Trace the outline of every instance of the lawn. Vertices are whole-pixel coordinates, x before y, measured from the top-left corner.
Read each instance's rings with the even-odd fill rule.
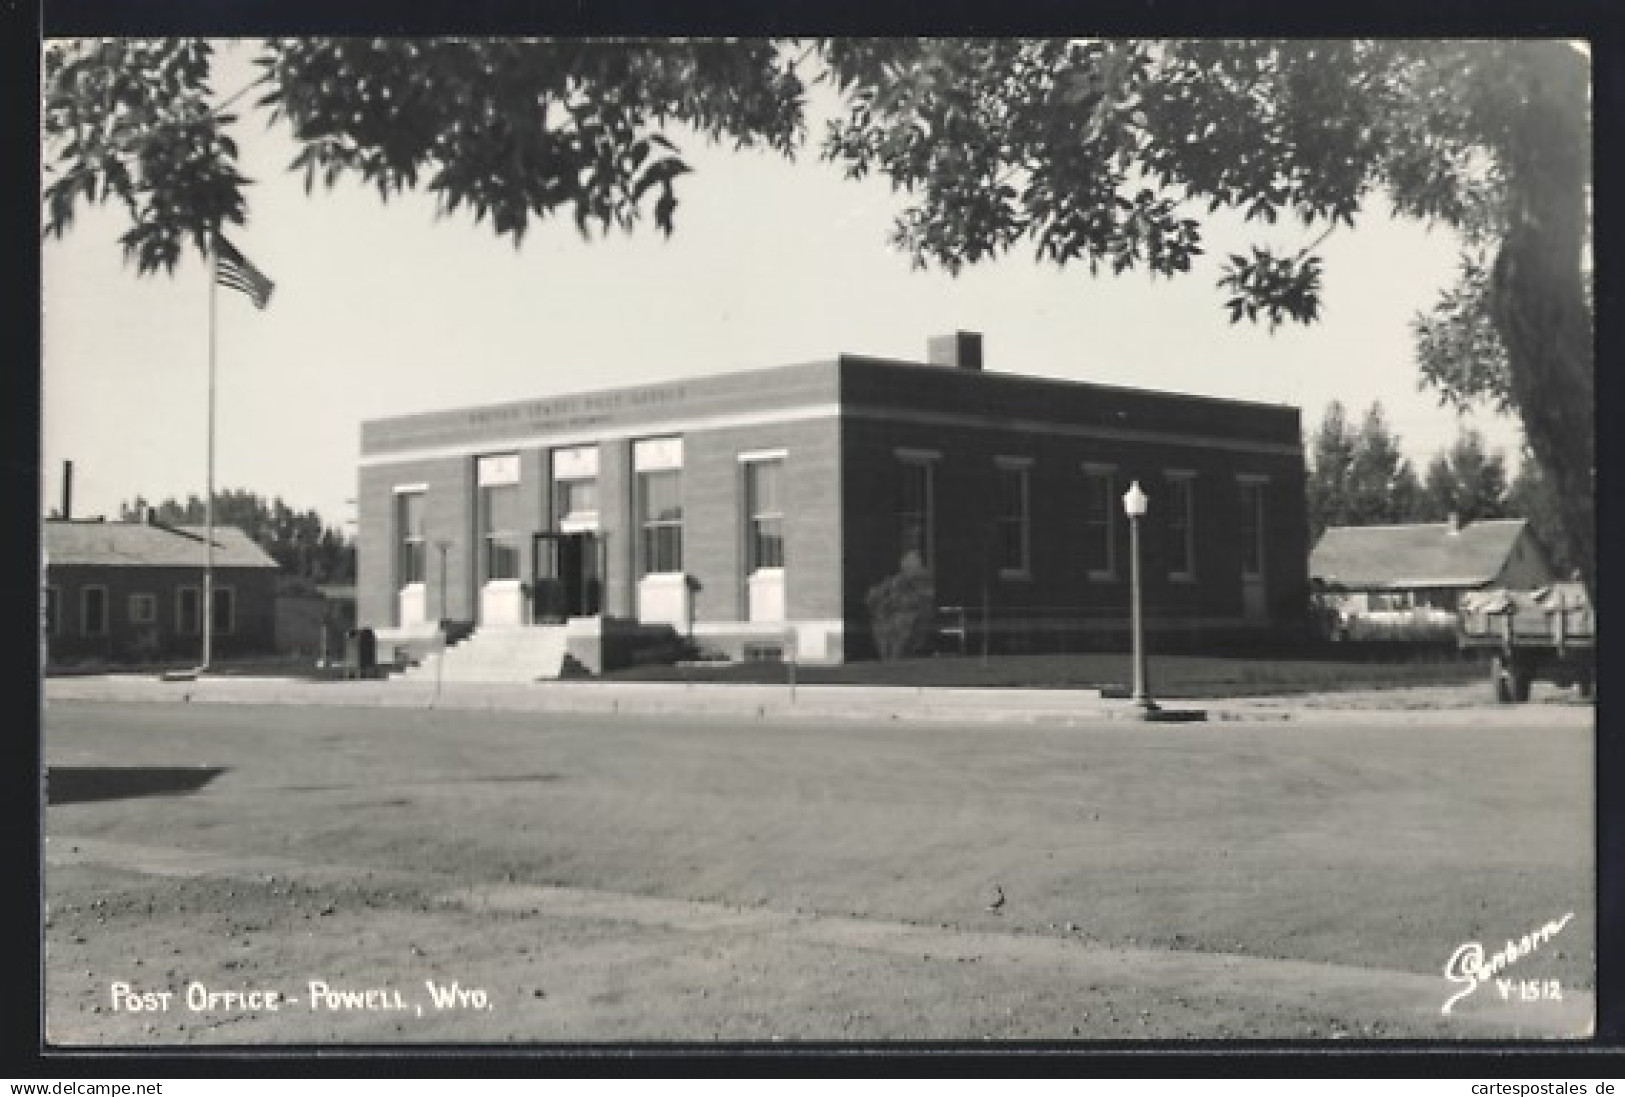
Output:
[[[1335,657],[1286,657],[1270,654],[1234,655],[1158,654],[1148,660],[1155,695],[1173,698],[1198,698],[1271,695],[1477,682],[1487,675],[1480,662],[1434,651],[1416,653],[1388,648]],[[798,666],[793,670],[799,683],[918,687],[1096,688],[1127,685],[1131,674],[1130,657],[1124,653],[1093,652],[1072,654],[968,656],[940,656],[884,662],[868,661],[836,666]],[[608,679],[628,681],[679,681],[764,684],[784,682],[792,670],[782,663],[750,663],[636,667],[608,673]]]
[[[1379,713],[1350,713],[1341,723],[1083,727],[784,723],[690,717],[638,718],[273,707],[56,703],[46,710],[48,1027],[54,1040],[119,1044],[403,1041],[1067,1039],[1460,1037],[1576,1033],[1554,1002],[1444,1018],[1444,962],[1463,941],[1496,944],[1574,912],[1553,944],[1518,963],[1517,977],[1558,982],[1583,1021],[1595,969],[1591,731],[1582,719],[1532,713],[1528,726],[1388,725]],[[155,989],[336,986],[422,988],[425,978],[483,988],[488,1012],[364,1013],[114,1013],[108,995],[115,979]],[[1488,988],[1470,1006],[1497,1008]]]

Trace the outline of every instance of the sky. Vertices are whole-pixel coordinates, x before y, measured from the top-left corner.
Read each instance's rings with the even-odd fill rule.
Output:
[[[1084,268],[1043,266],[1021,250],[957,276],[915,269],[887,240],[901,201],[883,180],[850,181],[809,147],[792,162],[770,152],[736,152],[677,136],[694,173],[680,180],[676,234],[666,239],[649,222],[632,234],[582,239],[570,218],[534,225],[518,249],[463,211],[439,219],[425,194],[384,202],[355,182],[306,195],[287,134],[248,111],[236,134],[251,186],[249,224],[227,235],[277,286],[266,311],[229,289],[219,292],[215,484],[277,498],[352,532],[360,424],[367,419],[832,358],[842,352],[923,360],[927,337],[960,329],[982,332],[986,370],[1296,405],[1309,432],[1334,398],[1356,416],[1377,400],[1418,472],[1465,427],[1478,428],[1515,469],[1521,433],[1515,421],[1484,410],[1463,418],[1419,388],[1409,323],[1452,279],[1458,252],[1449,231],[1389,218],[1378,203],[1352,230],[1339,229],[1320,246],[1325,272],[1322,321],[1309,327],[1230,324],[1216,282],[1221,256],[1266,238],[1296,245],[1307,240],[1230,220],[1207,220],[1205,261],[1181,279],[1152,279],[1142,272],[1092,278]],[[63,461],[74,462],[73,514],[117,518],[122,501],[203,495],[207,475],[208,285],[205,262],[190,253],[173,274],[139,277],[120,257],[121,212],[110,207],[84,211],[66,238],[43,243],[43,506],[59,505]],[[214,87],[226,96],[246,82],[245,58],[232,49]]]

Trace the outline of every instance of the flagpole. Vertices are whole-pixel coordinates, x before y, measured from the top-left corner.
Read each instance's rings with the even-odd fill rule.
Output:
[[[207,482],[205,506],[205,559],[203,585],[201,670],[209,670],[212,656],[214,523],[215,408],[216,402],[217,312],[219,233],[214,232],[210,241],[209,284],[209,342],[207,440]]]

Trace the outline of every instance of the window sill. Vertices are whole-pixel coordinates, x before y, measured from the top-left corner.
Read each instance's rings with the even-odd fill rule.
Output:
[[[1188,584],[1193,584],[1197,581],[1196,576],[1192,573],[1170,573],[1168,577],[1168,581],[1173,583]]]
[[[1092,571],[1087,573],[1087,579],[1091,582],[1106,583],[1118,581],[1119,578],[1114,571]]]
[[[1027,569],[1000,569],[999,574],[1000,581],[1026,582],[1031,581],[1033,577],[1031,571]]]

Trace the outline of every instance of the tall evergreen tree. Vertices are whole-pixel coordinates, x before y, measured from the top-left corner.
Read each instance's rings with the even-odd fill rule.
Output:
[[[1402,455],[1399,440],[1388,427],[1380,401],[1369,406],[1358,429],[1351,427],[1341,402],[1331,402],[1310,445],[1308,495],[1312,539],[1318,539],[1328,526],[1358,526],[1401,523],[1416,520],[1422,490],[1410,461]]]
[[[1508,483],[1503,454],[1486,452],[1482,436],[1477,430],[1467,430],[1462,433],[1449,449],[1438,454],[1429,463],[1419,516],[1424,520],[1441,521],[1454,514],[1463,522],[1507,517]]]

